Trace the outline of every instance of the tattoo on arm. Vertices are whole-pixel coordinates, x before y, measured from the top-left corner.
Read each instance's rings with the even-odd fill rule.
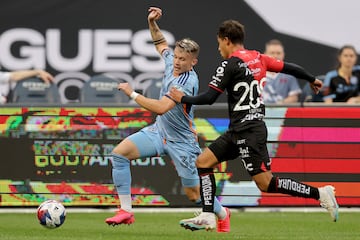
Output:
[[[165,41],[166,41],[159,27],[155,21],[151,22],[149,22],[149,28],[151,35],[152,38],[155,45],[162,43]]]
[[[157,45],[165,42],[166,41],[164,37],[161,38],[157,40],[153,40],[154,45]]]

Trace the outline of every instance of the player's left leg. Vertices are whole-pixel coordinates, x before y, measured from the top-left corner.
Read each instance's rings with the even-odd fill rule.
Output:
[[[195,141],[193,144],[189,143],[183,143],[167,142],[165,147],[166,151],[173,161],[176,168],[178,174],[181,178],[182,185],[186,194],[189,199],[197,204],[201,204],[200,191],[199,181],[199,177],[195,162],[198,155],[200,154],[201,150],[197,143]],[[214,216],[212,219],[213,221],[205,226],[191,225],[193,226],[184,225],[182,221],[180,221],[180,225],[186,228],[194,230],[205,229],[211,230],[216,228],[216,220],[215,215],[212,213]]]
[[[248,151],[247,156],[243,158],[244,164],[249,174],[250,174],[260,190],[264,192],[288,194],[288,195],[305,198],[310,198],[320,200],[321,206],[325,208],[329,211],[333,221],[337,221],[338,217],[338,206],[335,197],[334,188],[331,186],[326,186],[322,188],[317,188],[290,178],[282,178],[273,176],[271,172],[271,163],[267,149],[266,142],[266,128],[259,127],[250,132],[246,138],[247,140],[244,146]]]
[[[230,232],[230,213],[227,209],[223,207],[215,196],[215,188],[214,189],[214,193],[206,197],[206,203],[207,205],[210,201],[212,206],[208,207],[208,211],[207,213],[203,211],[196,214],[196,217],[188,219],[184,219],[180,221],[180,225],[186,229],[197,230],[205,229],[208,230],[213,230],[217,227],[218,232]],[[182,169],[182,163],[184,160],[184,156],[181,160],[176,162],[179,164],[175,164],[180,176],[182,176],[186,176],[187,170]],[[201,182],[206,178],[213,182],[213,186],[215,187],[215,180],[212,167],[206,169],[209,170],[209,176],[200,179]],[[200,205],[205,201],[204,198],[200,198],[199,191],[197,189],[197,194],[192,196],[197,196],[196,203]],[[184,151],[184,154],[188,154],[189,150],[188,152],[183,146],[181,151]],[[183,181],[184,190],[189,186]],[[204,183],[204,187],[208,189],[213,188],[209,186]],[[196,174],[197,179],[197,183],[199,183],[199,175]],[[197,169],[203,173],[204,169]],[[203,189],[200,192],[207,194],[202,192],[207,191]],[[195,176],[192,172],[190,176]],[[176,155],[181,156],[181,153]],[[172,152],[179,152],[176,150]],[[211,151],[205,149],[210,153]],[[213,200],[209,200],[210,197]],[[215,220],[217,216],[217,221]],[[184,178],[182,177],[182,181]]]
[[[216,197],[214,197],[214,208],[213,212],[214,212],[217,218],[217,232],[230,232],[230,218],[231,214],[229,209],[225,207],[224,208]],[[200,206],[203,204],[202,203],[200,195],[200,191],[199,180],[196,180],[196,187],[192,187],[190,186],[194,186],[195,180],[186,179],[182,178],[182,184],[185,192],[189,199],[196,199],[195,204]],[[204,229],[201,225],[200,227],[194,226],[190,227],[185,224],[185,222],[190,222],[193,220],[189,219],[185,219],[180,221],[180,225],[185,228],[193,230],[197,230]],[[196,217],[200,215],[203,211],[198,211],[194,213]]]
[[[118,145],[114,148],[112,156],[113,156],[112,162],[113,168],[112,172],[113,180],[115,186],[119,197],[121,207],[114,216],[106,219],[105,222],[110,225],[127,224],[132,224],[135,220],[132,212],[131,183],[130,160],[136,159],[141,157],[150,156],[155,156],[160,154],[161,150],[159,146],[161,146],[161,140],[156,133],[158,132],[151,130],[149,131],[147,127],[140,131],[131,135],[125,139]]]
[[[136,143],[128,139],[124,139],[113,149],[112,156],[112,174],[113,182],[117,192],[121,206],[114,216],[108,218],[104,221],[108,224],[114,226],[120,224],[131,224],[135,221],[134,216],[132,212],[131,195],[131,179],[130,164],[130,160],[139,157],[139,152]]]
[[[199,179],[195,163],[196,158],[200,154],[201,150],[196,142],[192,143],[174,142],[170,141],[166,141],[164,145],[165,152],[172,160],[175,166],[178,175],[181,179],[182,186],[184,187],[184,191],[189,200],[196,203],[199,198],[200,194],[199,185]]]
[[[203,209],[207,208],[205,207],[206,201],[211,200],[207,210],[211,212],[211,207],[217,218],[217,224],[216,228],[217,232],[223,233],[230,232],[230,219],[231,213],[229,209],[225,207],[223,207],[215,195],[216,189],[216,183],[213,168],[215,166],[219,163],[217,158],[214,153],[210,148],[206,148],[203,155],[199,156],[196,162],[198,170],[198,173],[200,177],[201,187],[201,195],[203,203]],[[212,189],[211,194],[211,199],[210,199],[206,188]],[[211,186],[207,185],[211,182]],[[213,206],[210,205],[213,203]]]
[[[324,208],[330,213],[331,218],[335,223],[338,219],[338,211],[339,207],[336,200],[335,195],[335,188],[330,185],[318,188],[295,180],[290,178],[282,178],[274,176],[268,171],[253,176],[253,179],[259,187],[260,190],[265,192],[272,193],[278,193],[287,194],[293,196],[305,198],[311,198],[320,201],[320,205]]]

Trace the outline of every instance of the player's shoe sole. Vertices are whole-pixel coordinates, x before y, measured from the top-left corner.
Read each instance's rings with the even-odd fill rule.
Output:
[[[199,225],[192,223],[188,223],[180,222],[180,226],[188,230],[194,231],[201,230],[212,231],[216,228],[206,225]]]

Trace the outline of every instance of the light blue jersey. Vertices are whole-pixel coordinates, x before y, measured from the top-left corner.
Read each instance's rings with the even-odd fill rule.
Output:
[[[160,134],[168,141],[181,142],[193,142],[197,141],[196,132],[194,122],[194,106],[183,104],[176,104],[176,106],[164,114],[156,117],[156,124]],[[187,95],[193,96],[198,94],[199,86],[199,81],[196,72],[193,70],[183,73],[177,77],[173,76],[173,61],[174,55],[172,50],[168,49],[163,51],[162,55],[165,61],[165,70],[160,94],[160,98],[167,95],[171,88],[175,87],[181,90]]]
[[[336,70],[332,70],[328,72],[327,72],[325,76],[325,78],[323,84],[324,89],[325,87],[329,87],[330,86],[330,82],[332,78],[338,75],[338,71]],[[355,65],[352,70],[353,71],[360,70],[360,65]]]
[[[139,151],[140,157],[160,155],[168,155],[173,161],[179,176],[181,177],[183,186],[192,187],[197,186],[199,182],[195,161],[201,151],[197,139],[194,122],[194,106],[183,104],[177,104],[171,109],[162,115],[157,116],[155,123],[144,128],[138,132],[129,136],[128,139],[132,141],[137,147]],[[172,50],[165,50],[162,54],[166,65],[160,93],[160,98],[167,95],[171,88],[175,87],[181,90],[187,95],[197,95],[198,91],[198,77],[194,70],[183,73],[177,77],[173,77],[173,61],[174,55]]]

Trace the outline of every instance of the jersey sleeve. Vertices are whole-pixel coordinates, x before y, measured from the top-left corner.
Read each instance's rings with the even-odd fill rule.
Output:
[[[281,72],[282,68],[283,70],[284,62],[280,60],[279,60],[264,54],[261,54],[262,61],[265,65],[266,66],[266,70],[272,72]]]
[[[166,49],[164,49],[161,55],[162,55],[163,58],[165,62],[166,67],[172,66],[173,64],[173,57],[174,55],[172,50],[168,48]]]
[[[230,58],[230,59],[222,61],[218,66],[216,69],[214,74],[213,74],[211,79],[212,79],[209,84],[209,87],[219,92],[223,93],[225,90],[227,86],[230,79],[232,63],[233,63],[233,58]]]

